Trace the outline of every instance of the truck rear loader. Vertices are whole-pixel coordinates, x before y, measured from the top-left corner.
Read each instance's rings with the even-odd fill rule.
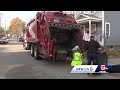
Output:
[[[37,12],[34,18],[30,20],[27,24],[25,36],[25,39],[23,45],[26,50],[30,50],[31,56],[35,58],[37,60],[40,58],[38,57],[46,58],[52,60],[56,60],[60,57],[70,57],[71,55],[70,53],[73,47],[77,45],[82,49],[83,45],[83,40],[82,38],[83,36],[77,25],[76,19],[71,16],[72,15],[65,14],[61,11],[59,12]]]

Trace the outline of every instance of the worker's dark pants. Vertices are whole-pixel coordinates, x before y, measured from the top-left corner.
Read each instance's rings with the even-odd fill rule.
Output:
[[[88,43],[89,42],[84,40],[84,45],[83,49],[86,49],[86,47]]]
[[[97,58],[97,54],[89,54],[87,55],[88,65],[91,65],[93,61],[93,65],[98,65]]]

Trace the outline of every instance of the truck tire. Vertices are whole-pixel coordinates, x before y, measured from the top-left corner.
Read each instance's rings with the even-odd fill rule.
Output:
[[[29,42],[28,44],[27,42],[27,50],[30,50],[30,46],[31,47]]]
[[[34,44],[31,44],[31,47],[30,52],[32,57],[34,57]]]
[[[39,60],[39,49],[37,45],[35,45],[34,48],[34,58],[37,60]]]

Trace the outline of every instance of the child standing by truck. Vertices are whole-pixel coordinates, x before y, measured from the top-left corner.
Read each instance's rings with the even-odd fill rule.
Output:
[[[76,46],[72,49],[73,53],[73,58],[71,63],[71,67],[72,65],[73,67],[77,65],[82,65],[83,64],[82,55],[80,51],[80,50],[79,46]]]

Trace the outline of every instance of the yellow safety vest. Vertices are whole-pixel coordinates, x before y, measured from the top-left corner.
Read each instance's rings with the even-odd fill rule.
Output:
[[[82,54],[79,52],[74,52],[73,57],[73,59],[71,63],[71,66],[82,65],[83,61],[82,58]]]

